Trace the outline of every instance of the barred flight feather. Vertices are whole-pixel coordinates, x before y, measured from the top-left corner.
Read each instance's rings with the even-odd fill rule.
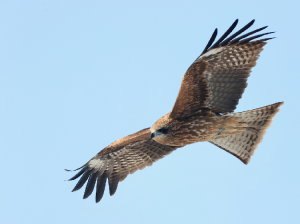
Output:
[[[243,131],[237,134],[220,138],[210,141],[213,144],[221,148],[240,159],[243,163],[248,164],[254,152],[257,147],[261,142],[266,132],[266,130],[272,122],[273,118],[279,111],[279,107],[283,105],[283,102],[279,102],[271,105],[248,111],[233,114],[225,115],[227,116],[241,118],[240,123],[244,123],[248,126]]]

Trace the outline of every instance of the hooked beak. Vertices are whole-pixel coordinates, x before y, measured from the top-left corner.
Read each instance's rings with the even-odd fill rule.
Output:
[[[151,133],[151,139],[155,137],[155,133]]]

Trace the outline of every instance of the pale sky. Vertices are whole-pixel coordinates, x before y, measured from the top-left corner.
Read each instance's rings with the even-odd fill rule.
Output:
[[[192,223],[253,224],[300,223],[299,138],[299,64],[299,7],[297,1],[198,1],[29,1],[1,0],[0,5],[0,71],[0,116],[0,137],[2,181],[0,195],[0,223],[132,223]],[[215,28],[219,28],[219,38],[238,17],[239,21],[236,31],[252,20],[257,20],[249,31],[268,25],[266,32],[277,31],[270,37],[276,37],[267,44],[248,80],[248,86],[235,112],[253,109],[281,101],[285,102],[255,153],[249,165],[245,165],[231,155],[209,143],[197,143],[180,149],[149,167],[128,176],[119,186],[115,195],[110,198],[107,186],[102,202],[95,204],[95,191],[88,199],[82,200],[84,188],[71,194],[76,182],[64,181],[76,174],[63,171],[80,167],[102,149],[116,140],[150,126],[159,118],[170,111],[175,101],[183,75],[188,67],[202,52]]]

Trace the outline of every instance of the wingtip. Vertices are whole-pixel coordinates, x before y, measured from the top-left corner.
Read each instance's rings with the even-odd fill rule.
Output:
[[[100,202],[103,196],[103,195],[99,197],[96,193],[96,195],[95,202],[98,203]]]
[[[250,21],[246,26],[248,25],[249,27],[248,28],[252,26],[254,24],[255,20],[256,19],[254,19]]]
[[[64,169],[64,170],[69,172],[72,171],[76,171],[82,168],[87,165],[87,163],[82,166],[76,169],[72,170]]]
[[[284,103],[284,101],[279,102],[277,103],[278,107],[281,107]]]

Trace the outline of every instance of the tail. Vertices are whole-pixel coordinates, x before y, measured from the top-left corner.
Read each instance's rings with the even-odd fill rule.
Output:
[[[243,163],[248,164],[254,152],[258,145],[262,140],[267,128],[269,127],[273,120],[273,118],[279,111],[279,107],[283,105],[283,102],[279,102],[271,105],[252,110],[239,113],[230,114],[226,116],[231,116],[236,117],[241,119],[240,122],[246,124],[246,126],[243,131],[238,134],[233,135],[222,138],[217,139],[210,141],[210,142],[240,159]]]

